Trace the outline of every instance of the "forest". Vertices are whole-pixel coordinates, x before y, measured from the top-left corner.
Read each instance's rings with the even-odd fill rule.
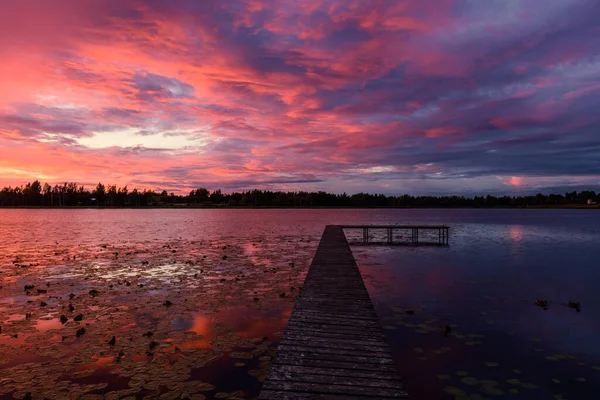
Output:
[[[535,196],[497,197],[491,195],[470,197],[458,196],[413,196],[406,194],[399,196],[388,196],[381,194],[358,193],[354,194],[334,194],[321,191],[315,192],[296,191],[291,192],[259,190],[225,193],[220,190],[210,191],[204,188],[198,188],[185,195],[149,190],[128,189],[128,186],[120,187],[99,183],[96,187],[90,190],[75,183],[66,183],[59,185],[42,184],[37,180],[24,186],[4,187],[0,192],[0,207],[173,207],[225,207],[372,207],[490,207],[530,207],[584,205],[589,201],[600,202],[600,194],[593,191],[569,192],[562,194],[552,194],[546,195],[539,193]]]

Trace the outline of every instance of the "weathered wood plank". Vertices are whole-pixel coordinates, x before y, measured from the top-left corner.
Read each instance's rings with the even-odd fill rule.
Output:
[[[362,400],[375,399],[372,396],[341,395],[327,394],[309,393],[286,391],[262,390],[260,398],[266,400],[304,400],[308,399],[313,400]],[[397,397],[390,398],[386,397],[374,397],[379,400],[397,399]]]
[[[270,368],[274,371],[282,373],[315,374],[326,376],[337,376],[363,378],[371,378],[381,380],[388,380],[397,381],[398,377],[392,372],[385,372],[379,371],[375,372],[371,371],[364,371],[352,369],[334,368],[327,368],[311,367],[291,365],[283,365],[275,364]]]
[[[350,386],[334,384],[310,383],[289,381],[282,381],[268,380],[262,385],[266,389],[295,391],[328,394],[343,394],[354,395],[381,396],[401,398],[407,398],[407,394],[404,390],[395,388],[382,388],[370,387]]]
[[[333,379],[336,385],[353,386],[381,388],[402,390],[403,388],[401,383],[396,380],[382,380],[377,378],[371,377],[364,378],[360,377],[350,377],[339,375],[323,375],[312,373],[301,373],[297,370],[282,371],[278,370],[272,370],[270,376],[271,381],[281,381],[301,383],[326,384],[330,384]]]
[[[283,345],[309,347],[323,347],[342,350],[351,350],[365,352],[390,352],[389,346],[377,342],[371,343],[354,340],[350,341],[344,340],[318,339],[310,338],[305,338],[287,335],[281,343]]]
[[[315,399],[404,399],[408,398],[392,360],[390,349],[347,241],[341,228],[337,226],[327,226],[319,244],[275,357],[261,391],[260,399],[288,399],[292,400]]]
[[[277,356],[272,365],[303,366],[308,367],[321,368],[344,369],[377,372],[390,372],[397,374],[393,364],[372,364],[358,363],[347,360],[343,361],[336,361],[316,359],[308,358],[292,357],[288,354],[283,354]]]

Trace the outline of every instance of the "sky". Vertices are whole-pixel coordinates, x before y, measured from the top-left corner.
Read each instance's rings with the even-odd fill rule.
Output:
[[[180,0],[21,0],[0,2],[0,186],[24,184],[35,179],[50,183],[71,182],[92,186],[98,182],[182,193],[198,187],[236,191],[255,188],[277,190],[319,190],[354,193],[362,191],[390,194],[505,194],[586,189],[600,191],[600,3],[596,0]]]

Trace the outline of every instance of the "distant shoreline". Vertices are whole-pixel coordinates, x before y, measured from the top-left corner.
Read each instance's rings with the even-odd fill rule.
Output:
[[[549,205],[527,206],[492,206],[488,207],[484,206],[480,207],[458,206],[425,206],[421,207],[417,206],[244,206],[214,205],[210,206],[204,205],[186,205],[179,204],[175,205],[151,206],[87,206],[0,206],[0,209],[106,209],[110,210],[123,209],[141,210],[156,209],[228,209],[232,210],[239,209],[587,209],[596,209],[600,210],[600,205],[575,204],[565,205]]]

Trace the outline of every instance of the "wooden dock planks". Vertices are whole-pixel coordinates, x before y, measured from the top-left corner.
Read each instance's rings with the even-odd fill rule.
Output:
[[[267,400],[308,399],[408,399],[392,360],[390,350],[357,266],[341,227],[330,225],[326,227],[279,347],[261,391],[259,398]]]

